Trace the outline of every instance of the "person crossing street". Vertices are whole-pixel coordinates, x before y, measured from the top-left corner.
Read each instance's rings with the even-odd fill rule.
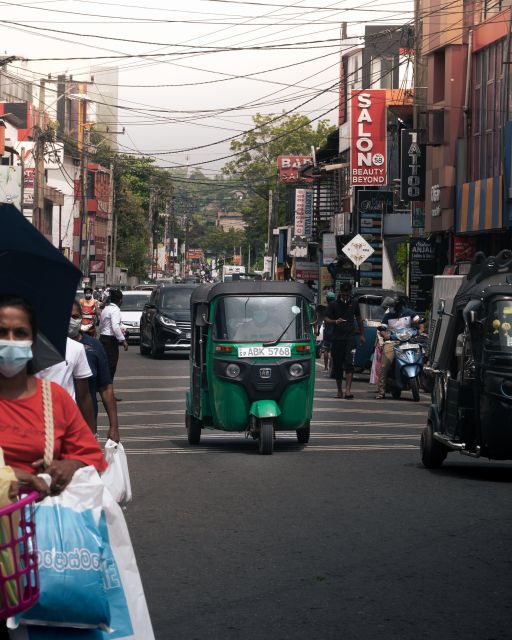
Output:
[[[338,398],[352,399],[353,395],[351,391],[354,365],[355,337],[355,321],[359,327],[360,341],[363,345],[365,341],[363,324],[358,303],[352,296],[352,287],[350,283],[342,283],[337,299],[328,305],[325,318],[326,325],[333,326],[331,340],[332,376],[336,381]],[[345,392],[343,395],[343,376],[345,372]]]

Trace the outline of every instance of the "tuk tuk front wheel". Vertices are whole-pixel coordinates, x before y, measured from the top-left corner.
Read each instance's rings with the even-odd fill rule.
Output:
[[[298,443],[305,444],[309,443],[310,435],[310,423],[308,422],[305,426],[300,428],[296,431]]]
[[[186,427],[187,431],[188,441],[190,445],[200,445],[202,422],[190,414],[186,411],[185,418]]]
[[[273,453],[274,445],[274,425],[273,420],[269,419],[260,419],[259,438],[259,453],[263,455],[269,455]]]
[[[420,445],[422,463],[426,468],[433,469],[441,467],[442,464],[446,457],[448,452],[446,448],[433,437],[433,424],[429,421],[423,431],[422,430]]]

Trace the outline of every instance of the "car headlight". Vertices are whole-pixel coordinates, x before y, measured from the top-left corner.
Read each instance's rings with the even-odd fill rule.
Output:
[[[163,325],[168,326],[176,327],[176,321],[167,317],[162,315],[158,315],[157,318]]]
[[[302,365],[298,363],[295,363],[290,366],[289,371],[290,375],[295,378],[299,377],[304,374],[304,369]]]
[[[237,364],[232,363],[227,365],[226,370],[226,375],[231,378],[237,378],[240,374],[240,370],[241,372],[240,366]]]

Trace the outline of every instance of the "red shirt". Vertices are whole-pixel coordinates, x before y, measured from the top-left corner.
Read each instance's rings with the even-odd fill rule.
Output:
[[[0,397],[0,446],[3,450],[6,464],[28,472],[35,472],[32,463],[44,457],[45,431],[41,380],[37,379],[37,391],[32,395],[23,399],[12,400]],[[107,464],[100,446],[82,416],[77,405],[65,390],[55,383],[51,383],[52,393],[54,425],[54,459],[74,459],[93,466],[100,472],[106,470]]]

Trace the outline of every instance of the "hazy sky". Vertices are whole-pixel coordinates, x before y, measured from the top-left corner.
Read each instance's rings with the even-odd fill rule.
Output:
[[[412,20],[413,0],[343,0],[336,2],[313,0],[248,0],[244,2],[229,0],[146,0],[95,1],[69,0],[36,0],[0,2],[4,6],[0,28],[2,54],[22,56],[31,59],[92,57],[105,59],[51,60],[32,63],[42,75],[66,72],[77,76],[100,64],[119,67],[119,125],[126,128],[126,134],[119,137],[120,150],[159,154],[159,164],[166,166],[201,163],[203,170],[213,174],[226,160],[220,159],[229,154],[229,141],[219,142],[249,129],[254,113],[277,113],[294,109],[315,118],[323,114],[335,123],[340,49],[340,22],[347,21],[349,36],[361,33],[364,23],[400,24]],[[108,91],[99,74],[94,74],[100,90]],[[150,57],[108,58],[125,54]],[[194,151],[187,148],[216,144]],[[217,51],[228,47],[236,50]]]

